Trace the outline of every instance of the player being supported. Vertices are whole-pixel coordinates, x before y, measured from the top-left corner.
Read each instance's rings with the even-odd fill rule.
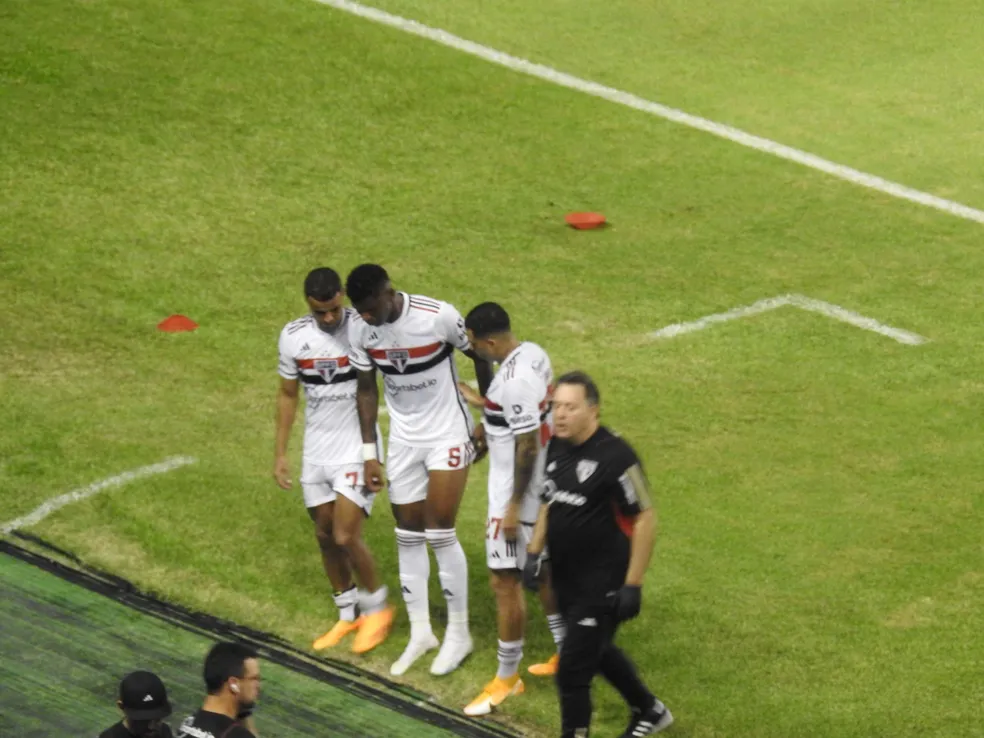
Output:
[[[428,597],[430,571],[429,544],[437,561],[440,586],[447,603],[448,624],[443,643],[429,670],[439,676],[455,670],[473,649],[468,620],[468,563],[455,531],[456,517],[474,453],[472,442],[473,420],[459,389],[453,350],[461,350],[474,360],[481,391],[491,382],[491,365],[471,353],[462,317],[452,305],[427,297],[395,291],[383,267],[367,263],[351,271],[345,284],[357,314],[350,328],[350,361],[358,374],[357,402],[363,442],[366,484],[371,492],[379,491],[385,482],[378,454],[376,423],[378,408],[377,371],[382,374],[384,393],[390,419],[390,434],[386,461],[390,500],[395,518],[400,580],[411,628],[410,640],[401,656],[391,667],[391,674],[402,675],[419,658],[439,645],[431,627]]]

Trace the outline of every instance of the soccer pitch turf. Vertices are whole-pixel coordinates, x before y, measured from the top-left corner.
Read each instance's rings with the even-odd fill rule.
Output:
[[[299,284],[310,267],[383,263],[399,288],[451,301],[462,311],[490,298],[507,306],[520,336],[545,346],[557,371],[584,368],[601,384],[604,420],[636,445],[656,491],[661,528],[641,616],[619,634],[648,681],[678,717],[671,734],[697,736],[981,736],[984,579],[981,498],[982,325],[979,319],[982,227],[530,77],[305,0],[137,3],[130,0],[7,0],[0,9],[0,169],[4,193],[0,219],[1,398],[0,522],[24,515],[54,496],[172,456],[195,456],[199,463],[113,489],[54,513],[31,531],[165,598],[307,645],[335,615],[299,492],[283,493],[271,480],[277,334],[304,309]],[[979,11],[968,1],[899,8],[843,2],[638,2],[440,3],[430,0],[387,0],[379,6],[488,45],[757,133],[974,207],[984,207]],[[494,612],[484,573],[485,464],[471,476],[458,527],[471,567],[471,613],[478,650],[462,670],[440,680],[416,666],[405,681],[452,706],[465,704],[493,674],[495,659]],[[786,307],[662,342],[647,338],[652,330],[791,292],[826,301],[930,339],[915,347],[814,314]],[[506,704],[500,718],[537,736],[558,732],[554,685],[529,679],[527,694]],[[392,590],[398,589],[392,519],[382,498],[366,532]],[[597,683],[595,735],[617,735],[627,716],[610,688]],[[402,618],[391,640],[365,659],[332,653],[384,674],[408,635]],[[525,664],[548,655],[553,647],[537,605],[532,602]],[[612,227],[582,234],[562,226],[566,211],[605,211]],[[194,334],[163,335],[153,325],[175,312],[202,324]],[[443,604],[432,586],[433,609],[440,628]]]

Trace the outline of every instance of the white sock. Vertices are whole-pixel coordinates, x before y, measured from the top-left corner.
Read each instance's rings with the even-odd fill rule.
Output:
[[[566,625],[564,616],[559,613],[547,615],[548,626],[558,651],[560,650],[566,635]]]
[[[335,592],[333,598],[335,603],[339,611],[339,616],[341,620],[349,622],[354,622],[357,616],[356,611],[356,607],[358,599],[358,591],[355,585],[342,592]]]
[[[425,636],[431,632],[428,593],[428,583],[430,571],[430,560],[426,545],[428,537],[423,533],[396,528],[396,532],[401,589],[406,606],[411,628],[411,639]]]
[[[438,562],[440,584],[447,603],[448,617],[448,627],[446,635],[456,639],[465,640],[468,636],[468,583],[467,560],[454,528],[441,530],[433,529],[426,530],[426,536]]]
[[[359,604],[360,612],[367,615],[375,613],[384,609],[387,605],[388,591],[387,586],[383,585],[373,592],[369,592],[365,590],[361,590],[359,594]]]
[[[523,639],[507,642],[500,640],[498,642],[498,664],[497,677],[501,679],[507,679],[514,676],[518,672],[518,667],[523,655]]]

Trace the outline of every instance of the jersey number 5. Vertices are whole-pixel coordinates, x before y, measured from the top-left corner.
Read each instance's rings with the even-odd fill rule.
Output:
[[[448,467],[452,468],[459,468],[461,465],[462,459],[460,447],[456,447],[449,449]]]

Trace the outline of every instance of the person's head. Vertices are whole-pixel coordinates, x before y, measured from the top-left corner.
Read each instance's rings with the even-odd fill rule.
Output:
[[[378,326],[398,318],[397,311],[396,293],[384,268],[375,264],[362,264],[351,271],[346,280],[346,291],[354,308],[369,325]]]
[[[320,267],[311,271],[304,280],[304,293],[310,310],[320,327],[324,330],[331,331],[341,323],[344,309],[343,299],[344,293],[339,275],[333,269],[326,267]]]
[[[124,715],[126,727],[134,736],[159,736],[159,730],[164,718],[171,714],[171,707],[164,684],[156,675],[148,671],[135,671],[126,675],[120,682],[117,705]]]
[[[257,651],[246,644],[234,642],[221,642],[214,645],[206,656],[203,675],[207,691],[210,696],[222,698],[224,701],[235,705],[238,713],[245,709],[251,709],[259,697],[260,687],[260,671]]]
[[[582,443],[592,436],[599,426],[600,397],[598,389],[593,380],[585,372],[575,371],[563,375],[557,379],[552,400],[552,406],[554,426],[554,436],[578,444]]]
[[[496,302],[485,302],[474,307],[465,318],[465,326],[472,349],[485,361],[502,362],[515,347],[515,339],[512,335],[509,314]]]

